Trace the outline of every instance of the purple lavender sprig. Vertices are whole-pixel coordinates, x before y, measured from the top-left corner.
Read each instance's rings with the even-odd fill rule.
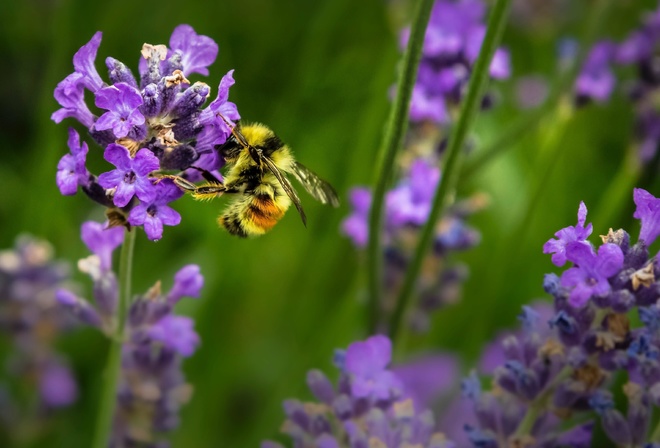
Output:
[[[90,135],[104,150],[104,158],[116,167],[97,176],[86,169],[88,147],[75,130],[69,129],[69,152],[59,161],[56,181],[62,195],[74,195],[80,187],[90,198],[111,210],[112,224],[143,226],[148,238],[155,241],[162,237],[164,225],[172,226],[180,224],[181,216],[167,205],[181,196],[170,180],[158,182],[154,174],[161,171],[178,171],[183,176],[196,181],[200,173],[191,166],[214,172],[220,168],[222,161],[216,154],[215,148],[225,142],[230,133],[226,120],[231,124],[240,119],[236,105],[228,100],[230,86],[234,85],[233,70],[229,71],[219,83],[217,98],[204,108],[205,103],[211,93],[210,86],[202,82],[191,83],[186,77],[196,73],[208,76],[208,66],[214,62],[219,48],[211,38],[197,34],[190,25],[179,25],[171,35],[169,46],[144,44],[139,66],[139,81],[125,64],[111,57],[106,58],[109,83],[104,82],[94,65],[102,34],[98,32],[73,57],[75,71],[58,84],[53,95],[61,107],[50,117],[57,123],[72,117],[86,127]],[[86,90],[93,94],[95,107],[101,111],[100,117],[94,114],[85,102],[84,94]]]
[[[18,237],[14,249],[0,251],[0,333],[10,341],[11,349],[4,361],[3,381],[11,384],[3,403],[4,412],[0,413],[0,424],[9,435],[17,428],[29,424],[31,434],[38,433],[44,418],[51,410],[71,405],[77,398],[78,388],[66,358],[56,352],[54,345],[56,338],[73,327],[75,323],[56,305],[55,290],[69,279],[69,267],[66,263],[53,259],[53,248],[45,241],[24,235]],[[17,402],[18,397],[12,392],[24,389],[30,392],[26,395],[32,398],[36,390],[35,406],[27,406]]]
[[[307,377],[307,384],[318,402],[302,402],[298,400],[286,400],[283,407],[287,417],[281,431],[291,438],[295,447],[314,448],[331,448],[348,447],[353,448],[415,446],[427,448],[455,448],[454,444],[435,428],[432,411],[417,409],[411,397],[406,395],[402,381],[388,366],[391,360],[391,342],[386,336],[373,336],[363,341],[353,342],[345,351],[338,350],[334,359],[340,373],[336,387],[320,370],[311,370]],[[269,441],[261,443],[262,448],[282,448],[281,444]]]
[[[552,262],[561,267],[568,261],[572,264],[561,275],[549,274],[545,276],[544,289],[555,298],[550,318],[545,318],[534,308],[526,307],[521,317],[525,331],[503,339],[499,364],[493,371],[494,390],[483,392],[475,374],[464,382],[464,394],[473,402],[473,414],[465,417],[467,435],[474,446],[502,447],[503,441],[533,447],[552,446],[567,437],[577,437],[572,446],[590,446],[591,423],[575,426],[570,424],[597,415],[608,438],[618,446],[655,446],[660,431],[650,429],[653,406],[660,404],[656,396],[660,386],[660,339],[657,331],[660,326],[660,313],[657,305],[660,298],[660,270],[655,256],[649,256],[648,246],[660,236],[660,200],[644,190],[635,188],[634,200],[637,207],[634,216],[642,222],[638,242],[632,244],[630,235],[623,230],[611,231],[602,237],[602,244],[596,248],[588,239],[592,225],[586,223],[587,213],[585,204],[580,203],[577,225],[560,230],[544,247],[544,252],[553,254]],[[617,410],[612,397],[612,379],[619,373],[625,373],[628,381],[622,389],[628,403],[626,414]],[[641,325],[633,329],[630,313],[638,314]],[[564,433],[565,427],[572,427],[574,432]]]
[[[119,285],[111,264],[112,253],[122,243],[125,230],[119,227],[107,228],[107,223],[86,222],[82,225],[81,237],[93,254],[78,263],[79,269],[92,278],[94,303],[67,289],[59,289],[56,294],[59,304],[70,311],[81,322],[99,329],[111,338],[120,338],[121,369],[117,390],[111,389],[116,406],[114,411],[110,446],[119,448],[125,446],[163,447],[167,445],[161,434],[177,427],[179,409],[190,397],[193,389],[186,382],[181,370],[182,358],[191,356],[199,344],[199,337],[193,329],[194,323],[192,319],[174,314],[174,306],[184,297],[198,297],[204,282],[197,265],[184,266],[175,276],[174,284],[168,293],[163,293],[159,281],[146,293],[133,299],[127,311],[125,326],[119,308]],[[100,444],[107,444],[107,440],[102,440]]]

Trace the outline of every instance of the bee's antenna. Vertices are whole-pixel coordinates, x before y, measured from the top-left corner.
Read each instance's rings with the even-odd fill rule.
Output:
[[[236,131],[236,126],[231,124],[231,122],[225,117],[221,114],[218,114],[229,128],[230,128],[231,132],[234,137],[244,148],[248,148],[250,146],[244,136],[237,130]]]

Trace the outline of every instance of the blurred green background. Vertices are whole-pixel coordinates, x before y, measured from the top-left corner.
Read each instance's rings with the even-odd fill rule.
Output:
[[[283,418],[282,399],[307,396],[305,372],[314,366],[333,373],[330,361],[333,350],[365,336],[364,275],[362,257],[339,232],[340,221],[349,213],[347,191],[352,185],[371,184],[399,56],[397,30],[410,17],[410,2],[323,0],[204,2],[142,2],[119,0],[108,2],[26,0],[0,3],[0,54],[2,61],[0,140],[1,149],[0,248],[10,247],[19,232],[28,232],[53,242],[58,256],[73,263],[88,254],[78,235],[83,220],[103,220],[103,210],[81,195],[61,197],[54,182],[57,161],[66,152],[67,126],[77,126],[70,119],[58,127],[49,118],[58,107],[52,95],[57,82],[73,71],[72,56],[98,29],[104,33],[96,64],[105,79],[103,59],[110,55],[136,69],[141,43],[167,43],[174,27],[184,22],[217,41],[221,50],[208,78],[192,75],[216,88],[222,74],[234,68],[236,83],[229,94],[245,120],[266,122],[293,148],[299,160],[334,184],[344,201],[340,210],[323,207],[301,192],[308,219],[307,230],[293,211],[270,233],[254,240],[239,240],[218,229],[215,220],[224,202],[197,203],[186,196],[174,205],[184,218],[180,226],[165,229],[164,238],[155,244],[138,234],[134,280],[135,292],[143,292],[160,278],[166,290],[182,264],[199,263],[206,281],[201,300],[181,302],[180,312],[194,317],[203,345],[185,364],[186,376],[195,389],[193,399],[183,410],[181,427],[172,435],[173,447],[249,447],[276,436]],[[461,302],[436,315],[431,334],[409,340],[410,349],[450,350],[461,356],[467,369],[485,342],[504,327],[513,325],[521,304],[542,296],[542,274],[554,271],[549,258],[541,253],[542,244],[559,228],[574,224],[580,199],[586,202],[591,218],[608,217],[607,222],[594,221],[594,235],[606,233],[609,227],[625,226],[635,236],[638,229],[632,221],[632,191],[623,191],[623,203],[603,196],[621,168],[630,141],[633,114],[630,104],[619,92],[608,105],[587,107],[573,115],[557,144],[540,155],[541,144],[558,132],[552,115],[508,145],[505,153],[459,185],[459,195],[486,192],[491,204],[470,221],[482,234],[482,244],[457,258],[469,264],[471,273]],[[503,38],[512,55],[513,77],[490,86],[497,100],[494,109],[482,114],[474,131],[475,155],[525,114],[515,103],[516,80],[525,75],[542,75],[552,83],[556,72],[558,39],[579,35],[593,2],[533,2],[541,12],[532,18],[514,14]],[[88,447],[108,343],[93,330],[82,330],[66,336],[59,347],[70,356],[82,392],[76,405],[53,416],[51,428],[30,446]],[[652,1],[617,1],[614,12],[598,34],[619,40],[639,22],[640,12],[654,7]],[[96,173],[108,170],[101,149],[90,144],[90,163]],[[660,189],[652,175],[637,183],[657,195]],[[88,279],[76,272],[76,279],[89,288]]]

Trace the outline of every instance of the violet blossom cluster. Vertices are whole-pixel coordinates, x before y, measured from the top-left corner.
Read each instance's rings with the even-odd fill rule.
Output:
[[[115,168],[97,176],[88,171],[86,161],[89,148],[72,127],[69,131],[69,152],[59,161],[56,179],[57,185],[63,195],[74,195],[80,187],[90,198],[111,210],[112,223],[143,227],[149,239],[156,240],[162,238],[163,226],[179,225],[182,216],[168,205],[183,194],[169,179],[159,180],[153,175],[161,171],[174,171],[193,180],[199,179],[200,173],[191,166],[214,173],[223,163],[215,148],[225,142],[234,123],[240,118],[235,104],[228,101],[229,89],[234,83],[232,69],[220,81],[216,98],[205,106],[212,88],[204,82],[190,82],[187,77],[194,74],[208,75],[208,66],[215,62],[219,47],[211,38],[197,34],[190,25],[179,25],[171,35],[169,46],[144,44],[139,63],[139,81],[125,64],[111,57],[106,58],[109,83],[103,81],[95,66],[96,55],[101,42],[101,33],[97,32],[73,57],[74,71],[58,84],[54,95],[61,108],[51,115],[56,124],[67,118],[73,118],[86,127],[92,139],[104,149],[104,156]],[[85,91],[92,92],[96,113],[92,112],[85,101]]]
[[[111,447],[138,446],[162,448],[169,445],[159,435],[177,427],[179,410],[192,394],[192,387],[186,383],[181,369],[182,359],[192,355],[199,344],[199,337],[194,330],[193,319],[174,314],[174,306],[184,297],[199,297],[204,280],[197,265],[186,265],[175,274],[173,287],[166,293],[162,292],[160,282],[156,283],[149,291],[132,299],[128,311],[122,351],[122,367],[111,443]],[[55,293],[59,304],[84,323],[99,329],[110,337],[115,337],[117,325],[118,287],[116,274],[112,270],[112,253],[122,242],[125,229],[121,227],[107,228],[107,223],[85,222],[81,230],[82,239],[93,254],[78,263],[79,269],[90,276],[93,282],[93,303],[68,289],[61,288]]]
[[[648,248],[660,234],[660,200],[643,189],[634,189],[635,217],[641,222],[641,231],[635,244],[625,230],[610,231],[601,237],[602,243],[596,247],[588,239],[594,229],[587,222],[587,207],[581,202],[576,225],[559,230],[544,246],[544,252],[552,255],[552,263],[559,267],[571,264],[560,275],[546,274],[543,287],[555,300],[549,317],[533,307],[525,307],[521,317],[523,332],[505,338],[501,345],[502,358],[492,374],[492,390],[484,392],[475,373],[463,382],[464,395],[473,402],[471,421],[464,426],[469,440],[477,447],[503,447],[507,444],[533,447],[572,446],[591,447],[593,420],[598,419],[609,440],[617,446],[660,447],[659,430],[651,428],[653,408],[660,405],[660,335],[660,281],[656,280],[660,274],[655,254],[650,256]],[[622,395],[627,403],[625,411],[617,409],[614,395]],[[638,315],[640,324],[635,326],[631,315]],[[623,385],[614,381],[617,377],[627,379]]]
[[[0,415],[0,425],[8,434],[22,422],[30,421],[35,432],[40,417],[50,410],[71,405],[77,397],[78,390],[76,382],[65,358],[56,351],[54,346],[56,338],[74,326],[74,322],[57,305],[55,297],[56,289],[69,279],[69,265],[53,258],[53,248],[45,241],[25,235],[18,237],[14,249],[0,251],[0,334],[10,342],[11,348],[3,362],[1,383],[2,407],[3,411]],[[21,394],[37,406],[28,406],[20,402]]]
[[[336,387],[320,370],[311,370],[307,376],[307,383],[317,402],[303,402],[294,399],[285,401],[283,405],[287,418],[281,429],[293,442],[293,446],[301,448],[338,448],[342,447],[359,448],[411,446],[429,448],[455,448],[454,444],[436,429],[433,414],[429,409],[417,409],[411,396],[407,395],[404,383],[388,366],[391,360],[391,341],[385,336],[380,335],[350,344],[346,351],[338,350],[333,360],[340,372]],[[262,442],[262,448],[283,448],[281,444],[270,441]]]
[[[602,103],[608,101],[618,84],[614,71],[615,66],[631,68],[636,75],[623,84],[635,109],[635,127],[634,132],[641,162],[646,163],[655,158],[660,141],[660,116],[657,105],[658,89],[660,85],[660,72],[658,68],[657,53],[660,46],[660,8],[647,13],[643,18],[640,28],[632,31],[624,40],[618,43],[608,40],[597,43],[591,50],[576,81],[574,91],[579,104],[591,101]]]
[[[438,124],[446,124],[452,121],[453,108],[459,105],[462,98],[474,64],[479,53],[486,31],[486,26],[484,22],[486,7],[482,0],[437,0],[434,4],[426,31],[417,80],[413,90],[410,111],[410,119],[414,124],[427,121]],[[500,47],[496,51],[490,66],[490,76],[495,79],[507,79],[510,75],[510,64],[508,51]],[[402,31],[400,39],[401,47],[405,49],[411,29],[407,28]]]

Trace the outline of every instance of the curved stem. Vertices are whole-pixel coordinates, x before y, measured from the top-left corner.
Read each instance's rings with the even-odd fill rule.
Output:
[[[369,332],[374,333],[378,325],[380,310],[380,300],[382,296],[382,266],[381,227],[385,192],[392,176],[396,153],[402,145],[404,135],[408,124],[409,108],[413,88],[416,80],[418,67],[421,57],[425,33],[434,0],[419,0],[407,48],[405,52],[400,75],[397,85],[396,96],[393,103],[385,133],[383,144],[379,153],[380,161],[377,181],[374,190],[369,220],[369,234],[367,252],[367,258],[369,301]]]
[[[131,276],[136,230],[126,230],[120,256],[119,267],[119,294],[116,319],[115,332],[111,339],[106,367],[104,372],[103,385],[93,441],[93,448],[107,448],[109,441],[116,404],[117,388],[119,381],[121,369],[121,356],[126,318],[131,296]]]
[[[444,206],[447,196],[453,191],[459,169],[459,162],[465,139],[479,109],[481,100],[489,75],[489,67],[496,48],[499,44],[506,21],[511,0],[497,0],[490,17],[486,34],[469,83],[469,88],[456,125],[452,131],[444,161],[441,180],[437,188],[428,220],[422,230],[414,255],[408,268],[400,291],[396,301],[396,307],[392,316],[389,329],[392,340],[396,338],[410,302],[414,286],[420,271],[423,260],[429,248],[434,232],[437,221]]]

